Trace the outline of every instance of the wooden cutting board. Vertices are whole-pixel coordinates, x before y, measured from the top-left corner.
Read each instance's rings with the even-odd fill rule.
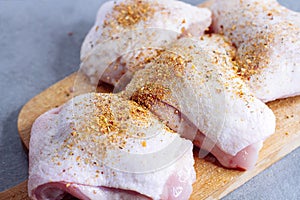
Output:
[[[194,184],[194,191],[191,197],[192,200],[208,199],[218,199],[223,197],[240,186],[259,173],[295,149],[300,146],[300,96],[276,101],[268,104],[276,115],[277,121],[276,133],[266,140],[263,148],[260,153],[259,159],[254,170],[245,172],[227,169],[225,169],[212,161],[214,157],[208,156],[204,159],[197,158],[197,150],[195,150],[195,167],[197,174],[197,180]],[[81,91],[73,92],[73,86],[77,73],[75,73],[55,84],[32,99],[24,106],[19,115],[18,126],[20,136],[26,149],[28,149],[31,127],[36,118],[43,113],[50,109],[61,105],[73,97],[83,92]],[[27,192],[27,181],[18,186],[0,194],[1,199],[28,199]],[[82,88],[89,87],[88,80],[81,79]],[[110,89],[102,86],[97,89],[100,92],[109,92]]]

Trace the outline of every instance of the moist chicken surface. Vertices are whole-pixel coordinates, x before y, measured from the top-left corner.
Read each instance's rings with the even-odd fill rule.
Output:
[[[149,50],[148,54],[153,52],[152,49],[158,49],[174,40],[178,37],[189,35],[198,36],[202,35],[207,28],[211,25],[211,12],[205,8],[199,8],[180,1],[172,0],[119,0],[117,1],[108,1],[99,9],[95,24],[86,37],[81,48],[81,57],[82,63],[81,68],[84,73],[88,75],[93,84],[98,84],[99,80],[115,85],[121,76],[129,70],[134,72],[139,66],[133,64],[134,68],[128,68],[127,63],[132,62],[136,59],[142,61],[145,48]]]
[[[151,112],[146,110],[132,101],[125,100],[116,95],[90,93],[76,97],[62,106],[49,111],[38,118],[34,123],[31,134],[29,153],[29,179],[28,186],[29,196],[33,199],[63,199],[64,196],[69,195],[81,199],[184,199],[188,199],[192,191],[192,184],[195,180],[194,162],[192,150],[193,146],[190,141],[183,139],[160,122]]]
[[[237,48],[236,60],[238,64],[236,71],[247,83],[250,87],[252,91],[257,97],[265,102],[271,101],[276,99],[299,95],[300,91],[300,14],[290,10],[282,6],[275,0],[232,0],[228,1],[220,0],[211,0],[209,4],[213,14],[213,23],[212,28],[214,32],[223,34],[229,38]]]
[[[166,47],[165,51],[161,51],[159,56],[146,64],[144,69],[137,71],[133,77],[132,81],[127,85],[123,95],[134,100],[140,104],[150,109],[164,120],[172,129],[177,131],[185,137],[193,140],[204,149],[211,151],[222,164],[227,167],[248,169],[253,168],[257,159],[259,150],[262,146],[262,142],[269,136],[275,132],[275,117],[272,111],[262,102],[255,97],[240,77],[236,75],[233,69],[235,63],[232,63],[230,54],[233,52],[230,45],[225,39],[220,36],[215,35],[211,37],[203,35],[202,40],[192,40],[189,38],[183,38]],[[184,119],[184,123],[180,122]]]

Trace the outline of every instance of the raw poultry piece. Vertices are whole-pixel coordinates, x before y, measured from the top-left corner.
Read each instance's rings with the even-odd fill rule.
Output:
[[[234,52],[229,43],[222,37],[216,35],[212,36],[204,36],[201,41],[183,38],[166,47],[166,50],[162,50],[157,58],[145,64],[145,68],[136,72],[131,82],[127,85],[123,95],[148,108],[168,124],[170,128],[180,133],[184,137],[193,140],[195,144],[212,153],[221,163],[225,167],[232,168],[251,169],[255,164],[263,141],[275,131],[275,117],[272,111],[262,102],[253,95],[240,77],[236,75],[233,69],[234,65],[231,60],[231,57]]]
[[[212,27],[214,32],[221,33],[228,37],[234,44],[237,48],[237,53],[236,60],[238,64],[236,71],[247,83],[257,97],[265,102],[271,101],[276,99],[299,95],[300,91],[300,14],[290,10],[282,6],[275,0],[232,0],[228,1],[220,0],[211,0],[210,7],[213,13],[213,25]]]
[[[82,63],[81,68],[83,72],[89,76],[93,84],[97,84],[100,79],[103,81],[114,85],[119,79],[129,68],[125,65],[129,62],[134,62],[135,59],[141,60],[144,56],[144,49],[149,49],[151,55],[152,49],[157,49],[182,36],[188,35],[201,36],[211,23],[211,12],[205,8],[200,8],[175,0],[120,0],[116,1],[108,1],[99,9],[95,24],[86,37],[83,43],[81,51],[81,57]],[[136,69],[129,69],[134,72]],[[139,52],[142,48],[143,53]],[[102,60],[107,57],[105,61]]]
[[[139,199],[188,199],[192,191],[192,184],[195,180],[194,162],[192,150],[193,146],[191,142],[182,138],[160,122],[153,114],[132,101],[125,100],[116,95],[110,94],[99,94],[91,93],[76,97],[64,105],[49,111],[38,118],[33,125],[31,133],[29,157],[29,179],[28,186],[29,196],[33,199],[61,199],[72,196],[81,199],[122,199],[126,200]]]

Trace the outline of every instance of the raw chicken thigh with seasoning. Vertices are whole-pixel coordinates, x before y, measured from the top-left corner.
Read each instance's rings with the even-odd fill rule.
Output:
[[[213,32],[222,33],[232,41],[237,48],[237,53],[236,60],[238,63],[237,72],[247,83],[256,96],[265,102],[271,101],[276,99],[299,95],[300,93],[300,13],[289,10],[282,6],[275,0],[232,0],[228,1],[220,0],[211,0],[209,5],[213,13]]]
[[[202,36],[202,41],[198,41],[185,38],[181,39],[166,47],[166,50],[161,50],[158,57],[145,64],[145,68],[136,72],[131,82],[127,85],[123,95],[148,108],[162,119],[172,129],[182,134],[183,137],[193,140],[195,144],[206,150],[211,152],[220,162],[224,167],[233,168],[250,169],[254,167],[263,141],[269,136],[275,132],[275,117],[272,111],[262,102],[255,97],[249,90],[245,83],[235,73],[232,69],[234,66],[231,60],[231,55],[234,51],[226,40],[221,37],[216,35],[211,37],[207,36]]]
[[[129,70],[133,72],[137,70],[137,65],[132,69],[128,69],[127,63],[132,62],[136,59],[140,60],[144,58],[145,49],[148,49],[147,55],[153,53],[152,49],[156,49],[169,43],[178,37],[190,35],[199,36],[203,34],[206,29],[211,25],[211,12],[205,8],[199,8],[179,1],[171,0],[119,0],[117,1],[110,1],[104,4],[99,10],[95,24],[86,37],[83,43],[81,51],[81,56],[82,64],[81,69],[90,79],[93,84],[97,84],[100,79],[105,82],[113,85],[117,83],[121,76]],[[99,63],[99,59],[102,59],[107,56],[106,62]],[[139,51],[143,48],[143,52]]]
[[[160,122],[150,111],[146,110],[132,101],[125,100],[116,95],[110,94],[100,94],[91,93],[76,97],[64,105],[49,111],[38,118],[33,125],[31,135],[29,157],[29,179],[28,186],[29,196],[33,199],[62,199],[68,196],[84,199],[165,199],[188,199],[192,191],[192,184],[195,180],[194,162],[192,151],[193,146],[191,142],[182,138]]]

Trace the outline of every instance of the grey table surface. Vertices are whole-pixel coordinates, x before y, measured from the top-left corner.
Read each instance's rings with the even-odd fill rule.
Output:
[[[0,89],[1,93],[0,104],[0,191],[7,189],[27,179],[28,173],[28,162],[26,153],[24,152],[18,135],[17,126],[17,119],[19,111],[26,102],[39,93],[51,85],[75,71],[79,68],[79,53],[81,44],[87,32],[93,24],[97,10],[104,0],[0,0]],[[300,199],[300,148],[299,148],[224,198],[225,199]],[[300,0],[282,0],[281,3],[294,10],[300,11]],[[187,0],[187,2],[197,5],[202,2],[201,0]],[[74,34],[69,36],[70,31]]]

